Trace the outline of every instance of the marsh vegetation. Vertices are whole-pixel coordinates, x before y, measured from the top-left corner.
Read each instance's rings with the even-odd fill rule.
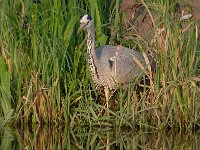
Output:
[[[179,17],[175,9],[175,4],[173,0],[157,0],[141,1],[153,21],[152,27],[153,36],[149,39],[144,39],[136,40],[131,34],[128,29],[125,29],[122,21],[125,16],[120,10],[120,0],[112,0],[108,1],[100,0],[87,0],[83,1],[75,0],[56,0],[52,1],[46,0],[23,1],[15,0],[2,0],[0,3],[0,123],[0,129],[7,125],[16,126],[25,126],[28,124],[47,124],[55,126],[65,125],[75,129],[78,125],[85,126],[98,126],[123,127],[140,130],[182,130],[190,132],[199,129],[200,123],[200,80],[199,76],[200,72],[199,30],[195,22],[189,19],[180,22]],[[87,48],[85,34],[76,34],[79,24],[79,17],[87,12],[95,19],[96,37],[96,47],[107,44],[121,45],[135,49],[140,52],[149,52],[153,57],[156,63],[156,71],[154,72],[149,68],[145,75],[138,76],[130,85],[128,91],[121,89],[116,91],[110,101],[111,107],[109,111],[111,115],[109,122],[106,121],[105,112],[107,110],[103,93],[97,92],[93,84],[90,80],[85,54]],[[157,18],[155,22],[151,14],[156,14]]]

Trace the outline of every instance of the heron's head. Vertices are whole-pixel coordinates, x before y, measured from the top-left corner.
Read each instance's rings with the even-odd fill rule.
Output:
[[[92,17],[87,14],[86,14],[80,18],[80,26],[77,32],[78,33],[82,31],[82,30],[86,30],[90,28],[93,28],[94,27],[94,23],[92,18],[90,18]]]

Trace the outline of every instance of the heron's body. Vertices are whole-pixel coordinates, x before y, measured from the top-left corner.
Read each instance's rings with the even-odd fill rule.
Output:
[[[139,53],[131,49],[126,48],[122,46],[115,46],[105,45],[107,46],[103,46],[96,49],[93,55],[94,61],[95,71],[93,71],[93,68],[89,66],[89,69],[93,80],[95,84],[100,87],[107,87],[110,89],[115,89],[119,87],[119,86],[123,86],[130,83],[137,75],[141,73],[141,69],[134,60],[133,57],[136,57],[143,66],[145,63],[143,56]],[[88,60],[90,59],[88,56]]]
[[[86,14],[81,18],[80,23],[79,31],[83,30],[87,30],[88,34],[87,49],[87,58],[90,72],[92,79],[96,85],[100,87],[104,87],[105,94],[106,100],[107,108],[109,108],[108,102],[109,98],[109,89],[116,89],[120,86],[123,86],[130,83],[136,76],[143,72],[142,68],[139,64],[143,66],[146,64],[143,55],[132,49],[126,48],[122,46],[114,46],[108,45],[100,47],[96,49],[95,48],[95,36],[94,23],[92,19],[89,15]]]

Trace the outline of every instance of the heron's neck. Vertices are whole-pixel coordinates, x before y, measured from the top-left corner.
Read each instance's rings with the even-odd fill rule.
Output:
[[[95,50],[95,33],[94,28],[91,28],[86,31],[88,31],[88,35],[87,48],[88,46],[87,51],[88,53],[94,56]]]
[[[95,33],[94,28],[91,28],[87,30],[88,32],[88,39],[87,44],[88,48],[87,49],[88,56],[87,60],[88,58],[89,69],[92,76],[93,80],[97,81],[99,78],[96,65],[95,65],[94,61],[96,57],[95,52]]]

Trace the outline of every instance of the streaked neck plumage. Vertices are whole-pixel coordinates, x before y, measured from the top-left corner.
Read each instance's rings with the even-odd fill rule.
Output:
[[[94,55],[92,56],[95,57],[95,32],[94,27],[91,27],[87,29],[88,34],[87,47],[88,47],[87,50],[88,54]]]
[[[88,33],[88,38],[87,45],[88,49],[87,47],[88,59],[89,69],[92,77],[95,82],[96,80],[96,84],[99,79],[99,76],[97,70],[94,60],[96,59],[95,48],[95,32],[94,27],[91,27],[87,29]]]

